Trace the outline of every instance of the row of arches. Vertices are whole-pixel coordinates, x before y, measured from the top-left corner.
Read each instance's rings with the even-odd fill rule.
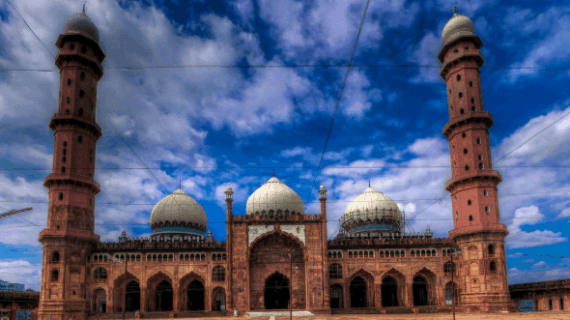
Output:
[[[348,294],[349,307],[354,308],[369,307],[373,305],[369,298],[369,283],[363,277],[357,276],[350,282],[348,292],[344,292],[342,284],[333,284],[330,288],[330,304],[331,308],[345,308],[344,303],[344,299],[345,293]],[[401,284],[392,276],[386,276],[382,281],[380,293],[381,295],[381,303],[382,307],[404,306]],[[426,277],[418,275],[413,278],[412,289],[412,300],[413,306],[422,306],[435,304],[435,293],[432,288],[431,290]],[[453,286],[451,282],[448,282],[445,287],[446,304],[450,306],[452,299],[451,293]],[[455,295],[454,298],[457,304],[458,290],[457,285],[454,286]]]
[[[212,269],[212,281],[215,282],[225,281],[225,268],[222,266],[218,265]],[[107,279],[107,273],[106,269],[102,267],[99,267],[94,270],[93,274],[93,278],[96,279]],[[57,282],[58,274],[57,270],[53,270],[57,272],[55,277]]]
[[[126,293],[122,286],[116,287],[112,295],[113,296],[114,310],[108,310],[107,305],[107,298],[108,294],[104,289],[99,288],[94,291],[92,297],[92,313],[123,312],[123,305],[126,312],[140,311],[142,306],[142,300],[146,299],[146,311],[172,311],[175,309],[174,302],[174,297],[175,293],[171,282],[166,279],[161,279],[144,294],[137,280],[129,280],[126,286]],[[177,309],[180,311],[194,311],[205,310],[205,299],[206,291],[202,280],[194,279],[188,283],[185,287],[179,290],[179,304]],[[212,291],[212,310],[219,311],[225,308],[225,292],[224,288],[218,287]]]
[[[420,250],[410,250],[410,253],[412,257],[423,257],[427,256],[428,257],[433,256],[437,256],[437,250],[435,249],[422,249]]]
[[[374,251],[372,250],[361,250],[357,251],[353,250],[349,250],[348,255],[349,258],[363,258],[374,257]]]

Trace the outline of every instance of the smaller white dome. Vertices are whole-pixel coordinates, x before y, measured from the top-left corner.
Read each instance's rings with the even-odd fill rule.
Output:
[[[467,35],[474,35],[474,25],[472,21],[467,16],[459,14],[455,11],[453,16],[447,23],[443,29],[441,38],[442,38],[443,46],[460,36]]]
[[[280,210],[283,212],[288,211],[291,213],[297,213],[304,214],[304,205],[302,200],[298,194],[288,186],[277,178],[276,177],[272,177],[252,194],[250,196],[247,201],[246,208],[246,214],[249,215],[268,213],[272,210],[275,214]]]
[[[205,211],[199,203],[190,196],[186,194],[183,190],[179,188],[173,193],[168,195],[156,204],[151,213],[150,222],[152,230],[163,227],[168,221],[168,225],[173,225],[175,221],[177,225],[185,225],[184,229],[189,228],[196,228],[201,231],[205,232],[208,222]]]
[[[370,187],[352,201],[347,207],[342,217],[343,222],[347,223],[348,225],[364,227],[364,225],[361,226],[358,221],[362,220],[366,223],[367,220],[372,221],[387,221],[390,229],[396,228],[395,223],[401,219],[401,213],[397,204],[381,192],[377,191]],[[370,228],[374,228],[373,226],[369,226]]]

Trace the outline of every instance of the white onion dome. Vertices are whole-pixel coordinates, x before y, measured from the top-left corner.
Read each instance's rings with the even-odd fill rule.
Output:
[[[97,29],[92,21],[85,13],[85,5],[83,11],[72,16],[68,19],[65,25],[64,30],[64,34],[80,34],[89,38],[94,41],[98,44],[99,38],[99,34]]]
[[[167,234],[204,235],[208,224],[206,213],[201,205],[189,195],[180,188],[168,195],[157,203],[151,212],[150,223],[153,234]]]
[[[284,183],[274,176],[251,194],[247,201],[246,208],[246,215],[273,214],[283,213],[288,214],[304,214],[304,208],[303,201],[297,193]]]
[[[373,230],[384,231],[399,231],[399,225],[401,218],[401,213],[397,204],[381,192],[375,190],[370,187],[352,201],[347,207],[342,217],[342,221],[343,228],[349,232],[369,231]]]
[[[455,11],[451,19],[448,21],[443,30],[441,38],[444,46],[448,43],[457,38],[461,36],[468,35],[474,35],[474,25],[472,21],[467,16],[459,14]]]

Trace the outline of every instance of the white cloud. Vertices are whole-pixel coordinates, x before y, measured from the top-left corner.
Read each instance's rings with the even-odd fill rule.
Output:
[[[534,267],[542,267],[546,265],[546,262],[545,261],[542,261],[538,262],[532,265]]]
[[[539,210],[537,206],[531,206],[518,208],[515,212],[512,222],[508,227],[509,233],[505,240],[508,247],[511,248],[525,248],[549,245],[567,241],[568,239],[561,236],[562,232],[555,233],[548,230],[535,230],[531,232],[521,231],[520,226],[525,225],[533,225],[545,219],[545,217]]]
[[[570,23],[570,13],[567,9],[561,8],[550,8],[549,10],[536,16],[533,20],[526,20],[521,24],[517,25],[517,31],[519,25],[523,26],[520,31],[524,35],[534,31],[548,31],[547,36],[542,40],[537,42],[531,50],[528,50],[524,58],[520,61],[516,62],[511,65],[512,70],[509,71],[504,79],[508,83],[513,84],[523,76],[536,76],[539,70],[517,70],[517,68],[542,68],[559,66],[561,62],[570,54],[570,45],[567,40],[570,36],[570,31],[567,27]],[[522,11],[517,18],[518,19],[528,16],[528,12]]]
[[[424,35],[417,48],[411,56],[413,62],[423,66],[440,66],[441,64],[438,59],[437,56],[441,48],[441,39],[431,32]],[[411,80],[413,82],[443,82],[442,78],[440,77],[438,68],[418,68],[419,72],[417,76]]]
[[[21,283],[25,285],[26,289],[32,289],[36,291],[40,291],[41,271],[41,264],[32,264],[28,261],[21,259],[16,260],[6,259],[0,259],[0,279],[15,283]]]

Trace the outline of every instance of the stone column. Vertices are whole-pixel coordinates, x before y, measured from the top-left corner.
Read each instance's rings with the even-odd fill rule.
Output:
[[[146,287],[140,286],[140,313],[143,313],[148,311],[147,308],[148,308],[147,303],[147,296]]]
[[[178,281],[174,282],[173,280],[173,310],[174,312],[178,312],[180,311],[179,308],[179,285]]]

